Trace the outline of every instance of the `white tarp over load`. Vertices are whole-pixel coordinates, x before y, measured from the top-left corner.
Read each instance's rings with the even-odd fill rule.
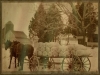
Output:
[[[61,46],[59,46],[60,51],[59,56],[70,56],[68,55],[73,54],[79,56],[87,56],[91,54],[90,52],[92,52],[86,48],[88,47],[82,46],[84,45],[80,45],[72,44],[74,45]]]
[[[91,53],[90,49],[89,49],[86,47],[82,45],[78,45],[74,44],[72,45],[68,45],[68,50],[73,52],[75,55],[82,56],[87,56],[88,55],[89,56],[91,54],[90,51]]]
[[[81,56],[86,55],[90,55],[90,51],[87,49],[88,48],[82,45],[74,45],[76,44],[64,46],[59,44],[55,42],[43,43],[41,42],[37,44],[36,53],[36,55],[41,56],[45,56],[52,57],[50,56],[57,57],[65,56],[63,57],[68,56],[69,56],[71,52],[71,55],[73,52],[74,55]]]

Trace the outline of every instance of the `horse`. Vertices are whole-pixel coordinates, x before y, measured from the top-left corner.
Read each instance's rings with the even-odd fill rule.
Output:
[[[11,65],[12,57],[15,57],[15,69],[16,67],[16,60],[17,56],[16,55],[15,46],[19,43],[21,42],[14,41],[12,42],[8,40],[7,41],[5,44],[5,49],[6,51],[9,47],[10,49],[10,61],[8,69],[10,69]]]
[[[11,53],[10,56],[11,60],[13,55],[15,58],[17,57],[18,59],[18,65],[19,67],[19,63],[21,67],[19,70],[23,70],[23,64],[25,56],[29,56],[28,57],[29,60],[33,55],[34,50],[33,46],[29,44],[25,44],[25,45],[19,42],[15,41],[11,42],[8,40],[7,41],[5,44],[5,49],[6,51],[9,47],[11,51],[9,52]],[[16,64],[16,59],[15,60],[15,66]],[[10,59],[10,63],[11,65],[11,61]],[[9,64],[9,66],[10,66],[10,65]],[[30,65],[29,66],[30,68]]]
[[[32,45],[28,44],[26,44],[18,43],[16,49],[18,53],[18,57],[18,61],[21,61],[17,64],[20,64],[21,68],[18,70],[23,70],[23,64],[25,56],[29,56],[28,57],[29,60],[33,55],[34,49]],[[29,69],[31,67],[29,64]],[[18,51],[19,51],[20,52],[18,52]]]

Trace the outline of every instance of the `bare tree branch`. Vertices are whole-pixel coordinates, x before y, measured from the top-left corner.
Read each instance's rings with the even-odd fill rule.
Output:
[[[95,20],[91,20],[89,24],[83,28],[87,29],[91,24],[95,24],[93,21]]]
[[[89,17],[91,13],[94,13],[92,12],[88,12],[87,14],[86,12],[85,18]],[[96,7],[93,11],[97,10],[97,9]]]
[[[78,17],[71,13],[67,8],[65,10],[65,6],[61,4],[57,3],[56,3],[65,14],[70,17],[69,14],[73,16],[77,21],[81,23],[81,22],[78,18]]]
[[[60,4],[56,3],[59,8],[68,16],[69,16],[68,13],[70,12],[66,12],[64,8],[65,7],[61,7],[63,6],[59,3]]]
[[[73,9],[79,17],[82,21],[82,18],[78,11],[75,7],[72,2],[69,2],[69,3]]]

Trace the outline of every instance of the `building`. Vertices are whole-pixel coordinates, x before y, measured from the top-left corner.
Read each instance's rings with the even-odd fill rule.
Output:
[[[10,30],[10,31],[14,31],[14,26],[12,22],[10,21],[8,21],[5,25],[5,27],[1,30],[2,34],[2,43],[4,43],[5,34]]]
[[[90,46],[98,46],[98,26],[96,26],[96,30],[92,36],[92,41],[89,37],[85,36],[85,45]],[[77,36],[78,42],[78,44],[83,44],[83,36]]]
[[[76,38],[74,38],[72,34],[65,35],[61,34],[56,38],[57,40],[55,41],[61,44],[61,45],[74,44],[78,44],[78,42]]]
[[[27,38],[26,34],[22,31],[14,31],[14,26],[12,22],[10,21],[8,21],[5,26],[2,30],[2,44],[8,40],[12,41],[16,41],[15,40],[20,42],[24,44],[31,44],[31,41]]]
[[[93,37],[93,41],[90,41],[88,37],[86,38],[88,38],[87,41],[87,46],[98,46],[98,26],[96,26],[96,31],[94,33],[92,39]]]
[[[19,41],[20,43],[27,44],[31,44],[31,41],[27,38],[26,34],[22,31],[8,31],[5,36],[5,42],[8,40],[13,41],[11,42],[15,41]]]

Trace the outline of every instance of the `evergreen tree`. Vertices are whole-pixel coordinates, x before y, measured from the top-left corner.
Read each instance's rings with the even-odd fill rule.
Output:
[[[39,38],[39,41],[43,42],[44,40],[44,32],[46,24],[46,20],[45,22],[46,18],[46,11],[45,11],[42,3],[41,3],[38,8],[34,16],[34,18],[32,18],[31,22],[30,20],[29,30],[29,34],[30,38],[32,34],[33,37],[34,35],[33,31],[36,33]]]
[[[51,6],[46,13],[46,11],[45,11],[42,3],[41,3],[38,8],[38,9],[35,14],[34,17],[35,18],[32,18],[31,22],[30,20],[29,30],[29,34],[30,38],[34,38],[32,36],[36,35],[36,33],[39,38],[39,42],[44,42],[55,41],[57,36],[57,34],[58,36],[61,31],[62,31],[63,27],[63,23],[61,19],[61,15],[59,11],[54,4],[52,5]]]
[[[62,31],[63,27],[63,23],[61,19],[61,15],[59,11],[55,5],[53,3],[50,8],[48,10],[46,20],[47,24],[47,28],[48,32],[46,33],[50,33],[48,35],[48,39],[50,39],[50,41],[56,41],[57,34],[58,36],[61,31]]]

